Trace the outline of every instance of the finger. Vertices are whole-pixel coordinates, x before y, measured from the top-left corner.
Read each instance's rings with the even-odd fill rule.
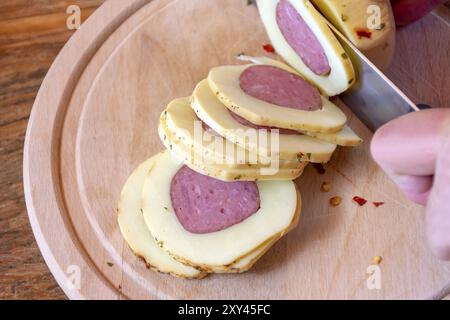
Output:
[[[394,181],[405,194],[413,201],[423,205],[427,202],[428,195],[432,185],[435,168],[436,158],[441,142],[441,138],[445,130],[446,124],[450,122],[450,110],[446,109],[433,109],[409,114],[394,120],[379,129],[374,136],[371,145],[371,151],[375,160]]]
[[[435,255],[441,259],[450,260],[450,133],[446,138],[437,157],[436,166],[436,170],[434,182],[432,189],[430,193],[426,211],[426,225],[427,237],[430,247]]]
[[[433,182],[433,176],[423,176],[401,175],[396,175],[394,174],[389,176],[409,199],[418,204],[425,206],[427,202],[429,195]]]
[[[440,140],[445,124],[450,118],[450,109],[431,109],[423,111],[411,113],[396,119],[388,123],[379,129],[374,136],[371,145],[372,154],[374,158],[386,172],[401,175],[407,175],[428,176],[434,174],[436,156],[440,144]]]

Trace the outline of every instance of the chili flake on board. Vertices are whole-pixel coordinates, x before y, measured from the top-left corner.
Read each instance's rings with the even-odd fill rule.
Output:
[[[366,204],[367,202],[367,200],[363,198],[358,196],[354,196],[353,198],[353,202],[354,201],[360,206],[362,206]]]
[[[263,45],[263,48],[266,52],[271,53],[275,53],[275,48],[270,44],[267,44]]]
[[[385,204],[384,202],[373,202],[373,205],[378,208],[379,207]]]

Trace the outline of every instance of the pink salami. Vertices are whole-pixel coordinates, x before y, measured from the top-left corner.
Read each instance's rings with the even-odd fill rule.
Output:
[[[197,121],[199,121],[200,122],[203,130],[213,136],[219,137],[223,137],[214,130],[207,124],[199,118],[196,115]]]
[[[256,129],[264,129],[270,131],[277,129],[279,130],[279,134],[294,135],[301,135],[301,133],[297,131],[293,130],[286,129],[274,127],[262,126],[253,123],[243,118],[235,113],[231,111],[229,111],[231,115],[236,121],[245,126]]]
[[[288,0],[280,0],[276,9],[276,18],[278,26],[285,39],[292,48],[302,60],[307,67],[313,72],[318,75],[327,75],[331,70],[328,59],[324,50],[316,36],[309,27],[302,17]]]
[[[257,212],[260,206],[259,190],[255,182],[224,182],[198,173],[184,165],[177,173],[172,180],[170,193],[173,208],[178,219],[184,229],[192,233],[201,234],[215,232],[225,229],[242,221]]]
[[[304,79],[297,75],[277,67],[266,65],[255,65],[246,68],[240,77],[240,86],[243,91],[249,95],[263,101],[283,107],[308,111],[315,111],[321,109],[322,103],[319,90],[311,85]]]
[[[221,137],[221,135],[220,135],[207,124],[201,120],[199,119],[200,123],[201,121],[202,129],[206,132],[207,132],[211,135],[218,137]]]

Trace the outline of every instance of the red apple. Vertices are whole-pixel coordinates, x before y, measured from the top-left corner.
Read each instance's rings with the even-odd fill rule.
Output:
[[[396,24],[401,26],[415,21],[426,15],[438,5],[445,2],[445,0],[391,0],[395,17]]]

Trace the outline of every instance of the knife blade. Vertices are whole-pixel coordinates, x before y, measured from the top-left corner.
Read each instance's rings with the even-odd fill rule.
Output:
[[[366,126],[372,131],[374,131],[386,123],[398,117],[411,112],[420,111],[420,109],[361,52],[344,36],[329,22],[326,21],[343,46],[354,66],[356,76],[356,80],[350,89],[340,95],[341,99]]]

